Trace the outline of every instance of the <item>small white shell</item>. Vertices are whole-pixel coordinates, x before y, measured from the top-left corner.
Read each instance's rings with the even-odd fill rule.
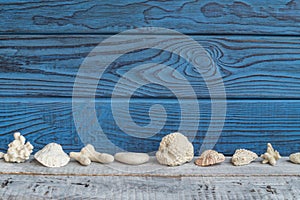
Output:
[[[300,152],[298,153],[294,153],[289,156],[290,161],[296,164],[300,164]]]
[[[194,149],[192,143],[183,135],[180,133],[176,132],[165,136],[160,143],[159,149],[156,154],[157,161],[161,164],[171,166],[176,166],[181,165],[192,160],[194,156]]]
[[[225,156],[223,154],[216,152],[218,151],[211,150],[207,150],[203,152],[197,160],[195,160],[195,164],[199,166],[208,166],[223,162],[225,160]]]
[[[43,165],[47,167],[61,167],[67,165],[70,159],[70,158],[63,150],[61,145],[55,143],[51,143],[47,145],[43,148],[43,149],[37,152],[34,156],[35,159]]]
[[[246,165],[250,163],[259,157],[258,156],[256,153],[255,153],[251,151],[244,149],[239,149],[237,150],[236,150],[233,156],[231,162],[232,160],[233,165],[238,166]]]

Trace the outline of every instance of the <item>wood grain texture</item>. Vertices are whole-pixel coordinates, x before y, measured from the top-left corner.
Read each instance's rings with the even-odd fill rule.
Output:
[[[171,167],[159,164],[154,156],[151,156],[149,162],[141,165],[128,165],[115,161],[109,164],[92,163],[90,166],[82,166],[76,160],[71,160],[66,166],[58,168],[49,168],[43,166],[31,157],[27,162],[18,164],[14,163],[8,163],[3,160],[0,160],[0,175],[19,175],[50,176],[73,176],[96,177],[149,177],[172,178],[198,177],[200,179],[207,177],[223,177],[224,179],[230,177],[250,177],[248,176],[257,177],[296,177],[300,178],[300,173],[299,171],[300,165],[291,163],[288,159],[288,157],[284,157],[279,160],[275,166],[261,163],[262,159],[260,158],[248,165],[242,166],[234,166],[231,162],[231,157],[226,157],[226,159],[223,163],[208,167],[200,167],[194,164],[195,157],[190,163],[184,164],[180,166]]]
[[[200,1],[125,1],[112,3],[108,1],[95,2],[89,1],[56,1],[40,2],[11,0],[0,2],[0,16],[2,20],[0,27],[0,138],[0,148],[4,150],[12,138],[12,133],[18,130],[25,134],[35,146],[37,151],[49,142],[57,142],[63,144],[66,151],[79,150],[83,145],[81,138],[78,134],[78,130],[88,130],[87,126],[99,122],[107,137],[115,146],[131,151],[155,152],[162,136],[177,130],[180,123],[180,106],[173,93],[162,85],[148,84],[135,91],[134,95],[129,95],[130,88],[136,85],[134,81],[124,86],[118,98],[128,97],[137,98],[130,103],[130,116],[121,111],[118,115],[126,121],[131,116],[134,122],[143,128],[137,129],[129,124],[126,129],[138,133],[154,132],[157,127],[145,128],[150,122],[149,107],[155,103],[163,105],[168,115],[162,130],[155,135],[145,140],[128,135],[117,125],[112,114],[110,102],[104,98],[110,98],[118,80],[127,72],[139,65],[152,62],[168,65],[188,79],[200,101],[200,121],[191,117],[187,119],[186,133],[191,140],[191,132],[198,130],[194,142],[196,154],[202,142],[210,121],[210,97],[206,85],[201,76],[190,63],[174,54],[153,49],[142,50],[129,53],[119,58],[107,69],[98,86],[95,97],[100,98],[96,106],[98,119],[86,119],[85,123],[76,129],[72,116],[71,96],[76,75],[82,61],[97,44],[115,33],[137,27],[157,26],[173,29],[190,35],[203,46],[213,59],[223,78],[229,102],[227,116],[222,135],[215,148],[230,156],[235,149],[244,147],[262,153],[267,142],[272,142],[284,156],[299,150],[299,120],[300,74],[299,3],[295,1],[280,1],[270,4],[265,1],[224,1],[220,3],[208,0]],[[171,70],[154,71],[152,67],[138,72],[135,76],[141,79],[168,81],[172,84],[178,84],[178,79]],[[178,87],[180,98],[189,99],[194,97],[186,94],[186,86]],[[112,152],[117,150],[105,145],[101,146],[101,141],[95,141],[100,150]],[[89,96],[90,85],[82,85],[82,97]],[[156,109],[153,113],[157,118],[157,123],[163,121],[162,113]],[[92,74],[87,77],[91,82],[99,78]],[[93,130],[86,135],[94,135]],[[199,129],[193,127],[198,123]],[[190,105],[187,99],[184,103]],[[196,115],[196,110],[190,113]]]
[[[198,1],[188,1],[184,0],[176,1],[152,1],[130,0],[113,2],[108,0],[102,1],[48,1],[44,2],[26,1],[18,1],[14,0],[6,1],[0,1],[0,18],[3,19],[0,28],[1,33],[92,33],[114,33],[138,27],[149,27],[156,26],[174,29],[183,33],[202,34],[293,34],[298,35],[300,32],[300,26],[299,22],[300,16],[299,2],[294,0],[283,0],[270,3],[267,1],[254,0],[232,1],[227,0],[220,2],[210,0]]]
[[[130,102],[129,117],[126,111],[121,111],[114,115],[111,113],[111,100],[99,99],[96,103],[96,108],[98,120],[86,118],[84,114],[82,117],[83,123],[76,129],[73,120],[71,99],[18,99],[16,103],[14,99],[7,99],[0,103],[0,139],[0,146],[2,151],[7,150],[7,144],[13,139],[12,135],[14,131],[21,131],[35,147],[35,151],[42,148],[45,145],[51,142],[56,142],[62,144],[67,152],[74,150],[79,150],[83,145],[77,133],[77,130],[85,131],[91,124],[99,122],[104,134],[113,145],[101,141],[96,133],[100,130],[96,130],[86,133],[81,133],[81,136],[93,142],[99,151],[113,153],[116,151],[116,147],[122,148],[128,151],[148,152],[157,151],[161,138],[165,135],[177,131],[182,121],[180,108],[183,104],[190,105],[189,100],[185,100],[180,103],[176,100],[144,99],[132,99]],[[225,123],[222,133],[214,149],[231,156],[236,148],[247,148],[260,154],[266,151],[266,142],[271,142],[278,151],[283,155],[288,155],[291,153],[299,151],[300,147],[299,125],[300,121],[300,100],[229,100],[227,103],[227,114]],[[200,114],[200,121],[197,121],[193,118],[186,118],[184,122],[188,128],[182,132],[192,140],[195,130],[196,134],[193,143],[197,154],[205,136],[211,119],[210,100],[199,100]],[[139,129],[130,130],[134,127],[129,126],[124,126],[126,130],[136,131],[136,134],[146,135],[156,132],[155,128],[144,128],[150,121],[149,110],[153,104],[158,104],[162,105],[168,114],[166,119],[164,119],[161,110],[152,110],[153,121],[161,122],[166,120],[162,130],[158,130],[157,134],[148,138],[141,138],[129,135],[114,122],[116,117],[123,119],[125,125],[130,117],[138,125]],[[83,112],[81,107],[74,107],[73,112]],[[83,107],[88,112],[93,111],[94,108],[88,107]],[[113,103],[122,105],[122,100],[115,100]],[[191,116],[198,113],[191,113]],[[215,121],[218,122],[218,115]],[[198,125],[200,127],[193,128]]]
[[[229,177],[225,179],[219,177],[191,178],[152,178],[130,177],[76,177],[72,176],[60,177],[53,176],[49,177],[39,176],[1,175],[0,182],[4,185],[0,189],[0,194],[2,198],[12,200],[24,199],[25,200],[56,199],[92,199],[115,200],[141,200],[154,199],[186,200],[195,199],[195,200],[208,199],[239,200],[244,199],[250,200],[261,199],[270,199],[274,200],[287,199],[296,200],[299,196],[299,178],[291,177]]]
[[[300,93],[300,37],[265,37],[243,36],[192,36],[196,41],[200,43],[211,56],[216,64],[225,84],[227,98],[246,98],[299,99]],[[84,59],[93,48],[109,36],[83,35],[85,36],[71,35],[66,36],[58,35],[43,35],[27,36],[0,36],[0,97],[40,97],[45,96],[50,97],[71,97],[74,83],[77,72]],[[124,74],[142,64],[153,62],[167,65],[171,67],[187,79],[193,87],[198,98],[209,98],[208,90],[202,77],[190,63],[174,54],[152,49],[129,53],[119,58],[106,70],[99,83],[96,97],[110,97],[116,84]],[[169,89],[157,84],[148,84],[136,90],[132,97],[174,98],[174,94]],[[171,84],[178,85],[179,79],[169,70],[156,71],[150,68],[145,70],[140,70],[136,77],[143,80],[147,79],[151,81],[157,80],[163,83],[167,80]],[[119,92],[120,97],[129,96],[129,90],[135,86],[135,81],[123,86],[123,91]],[[186,87],[177,86],[179,95],[184,98],[191,98],[186,92]],[[89,84],[82,86],[82,96],[88,95]],[[97,81],[98,77],[91,74],[86,78],[91,81]]]
[[[129,166],[116,162],[105,165],[94,163],[87,167],[80,166],[77,162],[70,162],[67,166],[60,168],[47,168],[40,165],[34,160],[20,164],[5,163],[2,159],[0,162],[0,194],[3,199],[75,199],[157,199],[236,199],[297,199],[300,194],[299,166],[288,162],[286,158],[281,159],[276,166],[265,165],[258,162],[253,163],[247,166],[239,167],[234,166],[229,163],[229,158],[222,164],[210,167],[198,167],[192,163],[188,163],[178,167],[170,167],[159,165],[153,157],[150,162],[139,166]],[[145,169],[151,170],[157,166],[161,169],[149,173],[145,173]],[[125,170],[131,168],[130,172]]]

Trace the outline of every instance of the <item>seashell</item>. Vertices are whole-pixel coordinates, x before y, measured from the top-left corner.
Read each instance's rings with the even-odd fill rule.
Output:
[[[223,162],[225,160],[225,156],[223,154],[216,152],[218,151],[210,150],[205,150],[197,160],[195,160],[195,164],[199,166],[208,166]]]
[[[80,152],[72,152],[70,153],[70,157],[76,160],[81,164],[85,166],[90,165],[91,163],[91,161],[96,162],[103,163],[105,164],[110,163],[114,161],[114,157],[112,155],[104,153],[100,153],[95,150],[94,146],[90,145],[92,144],[87,144]]]
[[[156,157],[158,162],[161,164],[171,166],[176,166],[181,165],[192,160],[194,156],[194,149],[192,144],[185,136],[178,132],[176,132],[165,136],[160,143],[159,149],[156,153]]]
[[[17,133],[14,133],[14,141],[9,144],[8,147],[9,147],[6,154],[2,154],[3,157],[6,162],[15,162],[19,163],[24,162],[29,159],[30,155],[32,152],[34,147],[30,144],[30,142],[25,143],[26,140],[24,136],[22,136],[19,132],[15,132]]]
[[[275,151],[270,143],[268,143],[267,146],[267,152],[261,155],[261,158],[265,159],[261,162],[264,164],[269,163],[271,165],[275,165],[277,160],[279,160],[281,157],[278,151]]]
[[[289,160],[294,163],[296,164],[300,164],[300,152],[298,153],[294,153],[289,156]]]
[[[121,153],[116,153],[114,157],[115,157],[115,160],[119,161],[119,162],[131,165],[139,165],[145,163],[149,161],[149,155],[145,153],[141,153],[127,152],[119,152]]]
[[[244,149],[239,149],[237,150],[236,150],[231,160],[231,163],[232,161],[233,165],[238,166],[246,165],[250,163],[259,157],[258,156],[256,153],[255,153],[251,151]]]
[[[43,165],[47,167],[61,167],[67,165],[70,159],[70,158],[63,150],[61,145],[55,143],[51,143],[47,145],[43,148],[43,149],[37,152],[34,156],[35,159]]]

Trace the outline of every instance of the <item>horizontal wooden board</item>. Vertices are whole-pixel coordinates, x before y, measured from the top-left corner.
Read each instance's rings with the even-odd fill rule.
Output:
[[[243,36],[194,36],[193,38],[202,45],[215,62],[224,82],[227,98],[254,98],[299,99],[300,95],[300,37],[265,37]],[[75,78],[81,64],[92,49],[109,36],[83,35],[72,35],[64,36],[60,35],[18,36],[2,36],[0,38],[0,97],[39,97],[43,96],[62,97],[71,97]],[[182,81],[174,75],[175,71],[184,77],[193,88],[198,98],[209,98],[208,89],[202,77],[189,62],[175,54],[155,49],[148,49],[131,52],[120,57],[107,68],[100,80],[96,93],[96,97],[110,97],[117,83],[125,73],[143,64],[152,63],[158,63],[170,66],[174,71],[165,69],[161,70],[152,70],[155,68],[148,68],[138,71],[133,78],[161,83],[161,85],[155,84],[148,84],[139,88],[132,96],[129,91],[137,85],[135,81],[130,82],[126,85],[121,85],[122,90],[117,94],[121,97],[137,97],[174,98],[174,94],[163,85],[173,84],[177,89],[177,94],[182,98],[192,98],[185,85],[181,85]],[[90,85],[86,84],[79,87],[83,96],[89,96]],[[97,83],[99,78],[93,72],[86,77],[87,81]],[[105,68],[99,64],[99,68]],[[133,79],[129,77],[129,81]]]
[[[2,99],[0,106],[0,144],[1,150],[5,151],[9,142],[13,139],[12,134],[16,131],[21,131],[35,147],[35,152],[50,142],[61,143],[67,152],[80,149],[83,145],[81,139],[92,142],[99,151],[112,153],[122,149],[129,151],[146,152],[157,151],[161,138],[165,135],[178,130],[181,124],[185,124],[185,129],[181,131],[193,141],[196,155],[198,154],[205,135],[211,122],[211,100],[199,100],[200,114],[192,105],[190,100],[184,100],[180,102],[176,100],[142,99],[134,99],[130,100],[129,115],[125,109],[113,114],[111,103],[122,106],[124,102],[120,99],[112,102],[108,99],[99,99],[95,104],[97,120],[85,115],[95,109],[82,100],[83,106],[79,105],[75,106],[73,112],[79,114],[76,118],[79,122],[76,130],[72,113],[72,104],[71,99],[14,99]],[[215,149],[227,155],[232,155],[237,148],[246,148],[261,154],[266,150],[266,143],[271,142],[282,155],[288,155],[294,152],[298,152],[300,148],[300,100],[228,100],[225,124],[220,138],[213,137],[206,144],[213,145],[214,140],[218,139]],[[165,119],[163,110],[156,106],[150,113],[154,120],[150,123],[149,110],[153,104],[161,104],[168,115]],[[222,116],[216,113],[213,126],[219,128]],[[190,106],[192,109],[188,113],[180,108]],[[116,123],[116,119],[121,119],[123,123],[122,128]],[[99,122],[102,132],[94,126]],[[99,138],[106,138],[109,142],[103,141]],[[199,120],[194,116],[201,116]],[[148,127],[149,123],[153,125]],[[156,134],[151,136],[148,134]]]
[[[29,200],[52,199],[95,199],[108,200],[146,200],[150,199],[157,200],[161,199],[172,200],[188,200],[193,199],[197,200],[206,199],[238,200],[245,199],[249,200],[262,199],[297,199],[300,194],[299,187],[300,182],[298,177],[229,177],[225,178],[219,177],[191,178],[168,178],[120,177],[84,177],[68,176],[64,177],[56,176],[47,177],[43,176],[35,176],[1,175],[0,180],[3,186],[0,189],[0,194],[3,199],[17,200],[20,199]]]
[[[210,0],[198,1],[187,1],[183,0],[175,1],[151,1],[129,0],[114,2],[108,0],[100,1],[49,1],[43,2],[10,0],[0,2],[1,11],[0,18],[3,19],[0,28],[1,33],[110,33],[114,33],[138,27],[161,27],[173,29],[184,33],[201,34],[293,34],[298,35],[300,32],[300,27],[299,22],[300,16],[299,1],[282,0],[270,3],[265,0],[247,0],[234,2],[227,0],[220,2]]]
[[[42,166],[34,160],[24,163],[18,164],[6,163],[0,159],[0,192],[1,198],[8,199],[70,199],[139,199],[206,199],[276,199],[296,199],[300,195],[299,184],[300,186],[299,171],[300,165],[296,165],[287,161],[287,158],[283,158],[278,162],[276,166],[272,166],[255,162],[247,166],[237,167],[232,165],[229,158],[222,164],[209,167],[198,167],[191,162],[177,167],[170,167],[159,165],[152,156],[149,163],[138,166],[130,166],[116,162],[105,165],[93,162],[90,166],[84,167],[72,160],[67,166],[60,168],[47,168]]]
[[[232,177],[271,177],[269,176],[278,177],[299,177],[300,175],[299,168],[300,170],[300,165],[290,162],[288,157],[283,157],[273,166],[261,163],[262,159],[258,158],[248,165],[240,166],[234,166],[231,162],[231,157],[227,157],[223,163],[207,167],[201,167],[194,164],[194,161],[199,157],[195,157],[191,162],[178,166],[171,167],[159,164],[155,156],[151,156],[148,162],[141,165],[128,165],[117,161],[107,164],[102,164],[93,162],[88,166],[82,166],[76,161],[72,159],[66,166],[58,168],[49,168],[42,165],[31,156],[29,160],[23,163],[8,163],[1,159],[0,162],[0,175],[19,175],[50,176],[66,176],[105,177],[149,177],[172,178],[177,178],[196,177],[201,178],[214,177],[221,177],[225,178]]]

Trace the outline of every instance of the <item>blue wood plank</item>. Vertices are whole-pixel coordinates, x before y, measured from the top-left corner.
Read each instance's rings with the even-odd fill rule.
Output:
[[[299,1],[289,0],[283,0],[270,2],[265,0],[251,0],[235,1],[225,0],[221,2],[212,0],[192,1],[181,0],[177,1],[147,1],[135,0],[113,1],[108,0],[96,1],[32,1],[0,0],[0,15],[1,21],[0,28],[0,32],[5,33],[107,33],[118,32],[138,27],[146,27],[155,26],[174,29],[183,33],[200,34],[290,34],[299,35],[300,31],[300,12]]]
[[[72,112],[72,104],[71,99],[49,98],[34,99],[30,98],[18,99],[13,98],[11,99],[2,99],[0,106],[0,150],[5,151],[7,145],[12,139],[12,135],[14,131],[21,131],[35,147],[35,151],[39,150],[45,145],[51,142],[61,143],[67,152],[80,149],[83,145],[81,138],[91,138],[99,151],[114,153],[118,147],[128,151],[151,152],[157,150],[160,141],[163,136],[171,132],[177,131],[182,121],[182,112],[180,109],[184,104],[190,106],[190,100],[184,100],[180,103],[174,99],[165,100],[153,99],[132,99],[130,102],[130,115],[135,123],[139,126],[139,129],[132,128],[129,122],[125,128],[128,130],[134,129],[138,135],[142,135],[149,134],[155,131],[156,127],[147,129],[143,127],[150,123],[149,112],[150,107],[155,104],[159,104],[163,106],[168,114],[166,118],[166,122],[161,130],[158,130],[157,134],[148,138],[135,137],[122,130],[116,123],[115,119],[118,117],[127,122],[128,116],[124,110],[113,115],[110,99],[97,99],[96,106],[97,120],[86,118],[82,115],[84,123],[76,129]],[[228,100],[227,105],[227,113],[224,127],[221,135],[214,149],[231,156],[236,148],[247,148],[261,154],[266,150],[266,143],[271,142],[280,153],[287,156],[291,153],[299,151],[300,147],[300,100]],[[199,113],[188,113],[186,123],[189,125],[183,133],[192,140],[194,131],[197,131],[193,141],[196,155],[198,153],[211,120],[211,102],[208,100],[199,100],[200,116],[200,120],[195,120],[192,116]],[[103,134],[111,141],[113,145],[99,140],[99,135],[96,135],[97,130],[83,134],[84,130],[89,130],[85,128],[95,123],[99,123],[103,130]],[[153,110],[154,119],[161,122],[164,120],[160,110]],[[81,112],[80,107],[75,107],[73,112]],[[86,111],[91,111],[95,108],[85,107]],[[115,101],[112,103],[122,103],[121,99]],[[200,126],[194,129],[195,124]],[[77,130],[81,130],[79,136]]]
[[[200,43],[211,56],[216,64],[223,79],[225,86],[227,98],[246,98],[299,99],[300,95],[300,37],[266,37],[244,36],[193,36],[193,38]],[[101,36],[89,35],[80,36],[76,35],[63,36],[59,35],[28,35],[24,36],[0,36],[0,97],[10,96],[15,97],[71,97],[75,78],[80,65],[91,50],[110,35]],[[105,72],[99,84],[96,96],[101,97],[110,97],[114,88],[122,75],[142,64],[152,63],[161,63],[171,67],[187,79],[193,87],[198,98],[209,98],[208,90],[202,77],[189,62],[170,52],[148,49],[129,53],[116,60]],[[153,84],[149,84],[142,87],[136,91],[132,97],[175,98],[173,94],[165,87]],[[136,78],[145,79],[152,81],[158,78],[152,68],[138,72]],[[176,85],[180,81],[169,71],[163,69],[161,82],[168,81]],[[130,89],[137,85],[133,82],[124,87],[120,97],[129,96]],[[184,87],[178,87],[180,95],[189,98]],[[83,95],[87,95],[84,91],[90,87],[87,85],[82,88]],[[99,78],[91,74],[88,79],[93,80]]]
[[[4,150],[11,140],[13,131],[22,131],[38,150],[50,142],[62,143],[66,151],[79,150],[83,145],[83,136],[78,131],[86,132],[90,126],[99,122],[105,134],[114,147],[109,146],[93,134],[99,130],[87,132],[99,150],[112,153],[119,147],[129,151],[151,152],[157,149],[161,138],[168,133],[177,131],[182,121],[180,111],[181,105],[169,89],[157,84],[149,84],[137,89],[132,97],[141,99],[132,99],[129,111],[134,122],[142,128],[126,123],[125,129],[142,135],[154,132],[165,119],[159,110],[154,110],[152,115],[157,117],[153,127],[147,128],[150,121],[148,112],[151,105],[156,104],[163,105],[168,115],[162,130],[153,136],[146,139],[132,136],[118,126],[112,113],[110,100],[98,99],[96,106],[98,119],[83,119],[84,123],[76,129],[72,113],[71,95],[76,74],[84,58],[99,42],[110,36],[104,33],[115,33],[137,27],[154,26],[169,28],[189,34],[195,34],[194,38],[205,48],[215,61],[224,81],[228,98],[237,100],[228,100],[228,110],[224,128],[215,149],[228,155],[232,154],[236,148],[247,148],[260,154],[264,152],[267,142],[271,142],[284,156],[299,150],[300,84],[300,59],[299,37],[287,37],[286,35],[299,35],[300,30],[299,17],[299,3],[295,1],[278,1],[271,4],[265,1],[219,2],[206,0],[198,2],[176,1],[125,1],[112,3],[108,1],[95,2],[67,1],[36,2],[30,1],[0,1],[0,16],[2,20],[0,27],[0,95],[0,147]],[[96,97],[109,97],[118,80],[127,72],[139,65],[152,62],[168,65],[188,79],[198,98],[207,100],[199,100],[201,121],[194,118],[198,114],[197,110],[192,110],[187,117],[187,127],[183,132],[191,139],[195,130],[196,136],[193,142],[197,154],[209,125],[211,117],[211,105],[207,88],[202,78],[187,61],[173,54],[157,50],[141,50],[124,55],[108,68],[99,85]],[[179,83],[173,72],[165,70],[159,71],[164,76],[156,76],[158,72],[150,68],[137,73],[138,78],[153,80],[159,77],[162,81],[168,81],[175,85]],[[136,86],[133,80],[129,85],[124,85],[120,98],[129,96],[130,88]],[[182,87],[178,93],[186,99],[182,103],[189,106],[191,96],[186,95],[186,87]],[[131,118],[122,111],[117,115],[125,121]],[[90,85],[86,85],[81,88],[85,96]],[[252,34],[252,36],[227,36],[234,34]],[[39,97],[35,99],[16,99],[15,97]],[[268,37],[259,35],[285,35],[285,37],[272,36]],[[89,80],[98,79],[91,74]],[[5,97],[13,97],[12,99],[2,99]],[[95,108],[85,108],[89,111]],[[2,35],[11,33],[16,35]],[[40,97],[54,97],[44,99]],[[195,124],[200,126],[195,129]]]

